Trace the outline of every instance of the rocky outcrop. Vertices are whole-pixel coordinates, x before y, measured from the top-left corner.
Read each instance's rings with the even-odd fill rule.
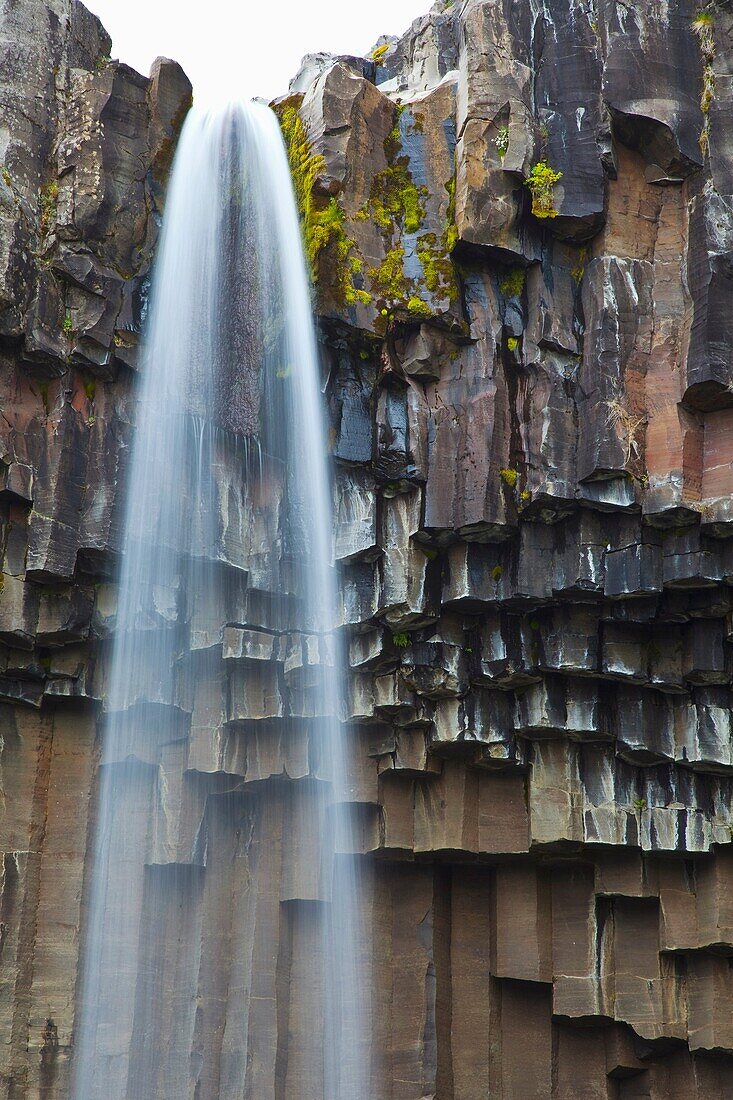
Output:
[[[430,1025],[436,1046],[413,1047],[414,1084],[375,1090],[386,1097],[726,1096],[733,1086],[730,1040],[714,1034],[727,1012],[718,994],[732,944],[709,926],[721,909],[705,882],[727,876],[731,769],[728,552],[733,474],[730,341],[724,336],[730,212],[721,170],[731,159],[726,114],[729,13],[722,7],[527,5],[470,0],[435,7],[400,39],[383,40],[374,50],[375,74],[336,58],[277,105],[293,155],[293,110],[310,170],[303,230],[316,238],[312,256],[329,373],[336,479],[336,545],[352,673],[350,720],[367,741],[368,772],[365,854],[431,872]],[[334,292],[335,253],[347,257],[358,296]],[[338,212],[340,252],[317,232],[326,209]],[[393,1018],[386,1048],[402,1058]]]
[[[277,109],[288,144],[318,302],[334,461],[335,554],[341,573],[340,625],[348,645],[352,804],[362,872],[375,1036],[373,1094],[381,1099],[725,1097],[733,1090],[730,921],[733,750],[730,730],[733,426],[730,320],[730,81],[733,23],[726,6],[550,2],[540,9],[503,0],[437,6],[399,39],[382,40],[370,59],[312,56]],[[0,600],[3,866],[0,908],[0,1096],[66,1097],[98,749],[115,616],[115,583],[140,329],[168,165],[191,89],[177,66],[161,61],[147,80],[109,58],[106,34],[78,2],[5,2],[0,37],[0,500],[3,556]],[[221,569],[246,545],[249,568],[236,571],[223,638],[210,630],[220,614],[198,598],[180,614],[196,691],[179,699],[181,738],[149,748],[134,841],[149,852],[148,898],[165,899],[165,918],[148,950],[159,980],[150,988],[143,968],[131,1041],[155,1096],[175,1077],[178,1097],[235,1096],[248,1065],[256,1098],[318,1096],[320,1070],[307,1053],[315,907],[323,895],[301,791],[321,775],[306,685],[324,656],[309,639],[265,618],[276,576],[274,511],[258,500],[226,522]],[[173,595],[160,593],[160,621],[176,617]],[[164,1028],[177,1037],[162,1059],[155,1045]]]

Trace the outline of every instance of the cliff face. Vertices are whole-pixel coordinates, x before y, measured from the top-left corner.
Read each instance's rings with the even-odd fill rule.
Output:
[[[366,59],[310,57],[277,109],[288,144],[318,299],[335,476],[335,541],[348,646],[353,810],[359,823],[374,996],[374,1097],[398,1099],[724,1097],[733,1095],[731,622],[733,461],[731,15],[726,5],[525,3],[467,0],[433,11]],[[147,80],[107,58],[109,39],[79,3],[5,0],[0,28],[0,502],[3,586],[0,596],[3,874],[0,910],[0,1096],[66,1097],[99,731],[115,614],[115,580],[140,328],[167,167],[191,90],[179,68],[163,61]],[[252,1098],[318,1096],[319,1071],[307,1054],[314,904],[320,900],[311,836],[280,846],[298,830],[298,785],[318,776],[294,699],[308,675],[308,648],[263,632],[258,602],[272,584],[272,515],[258,511],[246,581],[223,639],[207,636],[205,607],[183,619],[199,673],[180,742],[156,748],[158,773],[136,827],[151,853],[151,883],[169,902],[157,941],[146,946],[160,982],[142,992],[132,1034],[146,1058],[165,1028],[177,1035],[168,1068],[150,1058],[150,1097],[164,1097],[162,1077],[177,1065],[181,1098],[240,1097],[244,1066],[255,1067]]]

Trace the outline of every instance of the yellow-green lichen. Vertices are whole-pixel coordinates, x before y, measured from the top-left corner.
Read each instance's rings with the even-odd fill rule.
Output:
[[[507,347],[510,352],[514,352],[518,348],[519,344],[518,338],[514,337],[509,337],[507,340]],[[504,473],[504,471],[501,472]]]
[[[400,158],[397,163],[389,165],[376,174],[372,182],[369,198],[357,216],[362,220],[370,218],[387,234],[402,230],[408,233],[418,232],[425,214],[423,200],[427,193],[425,188],[416,186],[407,165],[407,158]]]
[[[388,251],[381,266],[368,269],[374,293],[394,305],[407,297],[410,288],[403,269],[404,249],[401,245],[397,245]]]
[[[513,489],[516,486],[518,478],[518,470],[511,468],[503,468],[498,471],[503,482]]]
[[[443,241],[440,245],[434,233],[428,233],[420,236],[417,241],[416,248],[416,254],[422,266],[425,285],[431,293],[441,293],[448,297],[449,301],[453,302],[457,299],[458,293],[453,266],[448,256]]]
[[[555,170],[545,161],[539,161],[531,170],[529,177],[525,182],[532,195],[532,214],[539,219],[555,218],[559,215],[554,206],[554,186],[562,177],[563,173]]]
[[[313,281],[317,280],[322,270],[321,261],[327,257],[331,290],[336,298],[347,305],[371,303],[371,294],[355,286],[354,276],[360,274],[361,260],[352,254],[355,242],[347,235],[344,227],[345,215],[337,196],[327,196],[316,193],[315,184],[320,174],[325,168],[325,159],[313,151],[296,104],[291,101],[280,106],[277,112],[286,145],[293,184],[300,215],[305,249]]]
[[[586,247],[583,247],[579,250],[577,264],[572,268],[570,273],[572,278],[576,284],[580,284],[583,278],[585,271],[585,263],[588,251]]]
[[[46,184],[41,188],[39,196],[40,214],[40,226],[41,234],[46,234],[51,220],[55,217],[58,200],[59,190],[58,184],[54,179]]]
[[[497,584],[500,579],[503,573],[503,569],[501,565],[495,565],[491,572],[492,578]]]
[[[388,42],[375,48],[371,54],[371,59],[378,65],[382,64],[385,56],[390,47],[390,43]]]
[[[415,294],[409,298],[407,305],[408,312],[414,316],[428,318],[432,316],[432,311],[429,305],[422,299]]]
[[[507,273],[499,282],[499,290],[504,297],[520,297],[524,288],[526,275],[524,269],[520,268],[514,268]]]
[[[395,106],[395,115],[394,124],[384,140],[383,145],[384,150],[388,163],[392,163],[394,159],[401,149],[401,136],[400,121],[405,109],[404,105],[398,103]]]

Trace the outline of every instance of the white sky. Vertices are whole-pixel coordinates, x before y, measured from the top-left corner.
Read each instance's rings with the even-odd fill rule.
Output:
[[[113,40],[112,55],[147,75],[153,59],[160,54],[179,61],[194,85],[194,94],[199,102],[241,96],[271,99],[286,92],[290,78],[295,75],[303,54],[318,51],[365,54],[381,34],[402,34],[415,17],[428,11],[433,0],[294,0],[195,0],[84,0],[86,6],[99,16]]]

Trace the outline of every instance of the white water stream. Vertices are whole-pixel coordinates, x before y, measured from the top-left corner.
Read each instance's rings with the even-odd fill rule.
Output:
[[[258,579],[257,628],[281,634],[300,630],[321,653],[310,674],[311,712],[317,719],[314,774],[330,764],[331,780],[306,780],[318,822],[326,901],[317,905],[322,927],[321,989],[314,996],[310,1058],[321,1066],[316,1079],[326,1100],[368,1100],[368,984],[356,959],[363,937],[354,861],[332,858],[335,850],[350,850],[349,821],[340,793],[345,779],[344,734],[339,718],[342,657],[335,623],[336,591],[331,559],[331,506],[318,356],[300,231],[285,152],[275,116],[265,106],[236,104],[211,114],[193,109],[184,126],[173,168],[154,277],[145,355],[127,484],[127,512],[114,650],[107,696],[93,862],[89,886],[73,1086],[75,1100],[214,1100],[215,1096],[262,1100],[246,1069],[212,1075],[210,1062],[221,1054],[196,1045],[197,1013],[208,1011],[199,986],[197,958],[184,955],[166,968],[149,947],[158,940],[172,889],[181,908],[194,910],[206,869],[206,852],[175,829],[170,775],[186,773],[193,697],[203,651],[219,654],[223,627],[255,613],[253,599],[243,607],[231,594]],[[261,515],[271,515],[263,537]]]

